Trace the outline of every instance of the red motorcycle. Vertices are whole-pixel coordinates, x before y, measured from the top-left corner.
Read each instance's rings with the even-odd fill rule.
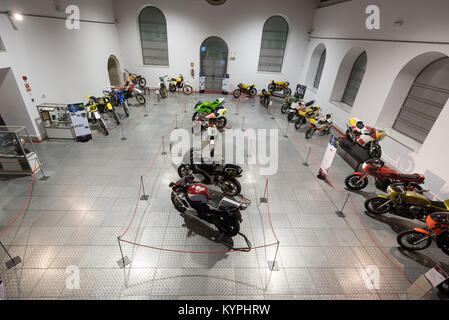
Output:
[[[402,183],[409,190],[422,190],[421,184],[423,184],[425,178],[423,175],[415,173],[411,174],[403,174],[399,173],[395,170],[385,167],[385,162],[378,158],[365,161],[362,166],[363,172],[355,172],[347,177],[345,180],[346,187],[351,190],[357,191],[365,188],[368,183],[368,176],[373,176],[375,179],[375,187],[385,192],[388,186],[393,183]]]
[[[139,104],[143,105],[146,103],[146,99],[143,94],[143,91],[137,88],[136,89],[134,84],[132,84],[124,87],[116,86],[115,89],[122,90],[123,90],[125,97],[126,101],[127,100],[131,98],[135,98]]]

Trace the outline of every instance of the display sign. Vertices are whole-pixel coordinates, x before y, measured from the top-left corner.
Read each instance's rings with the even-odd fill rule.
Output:
[[[307,87],[308,86],[298,84],[296,88],[296,90],[294,96],[300,99],[304,99]]]
[[[229,74],[223,74],[222,83],[222,94],[228,94],[229,86]]]
[[[340,141],[333,134],[330,139],[330,141],[324,156],[320,167],[320,172],[321,178],[323,178],[327,177],[328,173],[333,161],[339,145]]]
[[[200,93],[204,93],[205,91],[205,76],[201,71],[199,78],[199,85]]]
[[[82,141],[85,140],[90,140],[92,136],[90,127],[88,121],[86,110],[78,108],[83,104],[75,104],[73,105],[68,105],[69,109],[69,112],[72,124],[73,132],[74,130],[76,140]]]

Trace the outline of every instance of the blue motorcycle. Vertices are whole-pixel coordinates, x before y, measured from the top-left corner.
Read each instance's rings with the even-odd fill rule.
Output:
[[[105,90],[105,93],[107,93],[110,95],[111,99],[111,103],[116,107],[120,105],[122,106],[125,112],[127,118],[130,114],[129,109],[129,107],[126,99],[123,90],[119,89],[113,89],[113,91],[109,91]]]

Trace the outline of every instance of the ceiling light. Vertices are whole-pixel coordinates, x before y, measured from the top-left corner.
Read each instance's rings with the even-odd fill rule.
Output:
[[[23,19],[23,15],[19,13],[14,13],[13,15],[14,19],[18,21],[22,21]]]

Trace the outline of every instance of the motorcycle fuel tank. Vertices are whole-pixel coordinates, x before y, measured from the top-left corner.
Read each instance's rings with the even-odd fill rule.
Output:
[[[420,206],[425,206],[429,205],[429,200],[424,196],[420,194],[413,192],[407,191],[405,195],[404,194],[404,199],[408,204]]]

